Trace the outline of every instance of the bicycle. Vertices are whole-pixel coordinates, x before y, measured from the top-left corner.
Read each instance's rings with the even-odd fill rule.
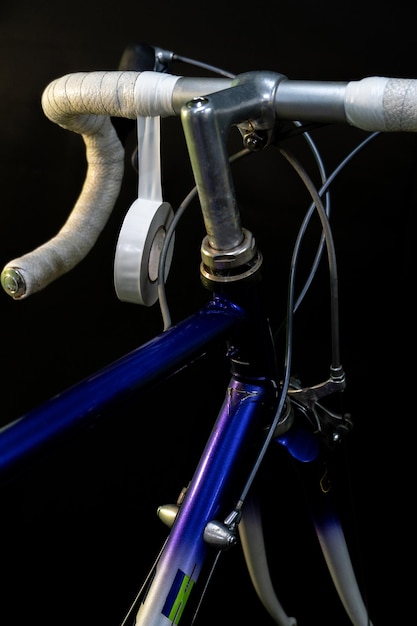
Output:
[[[288,617],[276,595],[268,571],[255,488],[265,460],[277,449],[285,451],[304,476],[307,485],[312,487],[311,504],[314,524],[327,563],[348,616],[354,625],[372,624],[354,573],[341,525],[332,503],[333,494],[328,474],[338,449],[352,428],[350,416],[335,409],[347,384],[339,353],[337,267],[329,214],[329,186],[351,158],[381,131],[413,131],[417,126],[414,117],[414,80],[373,78],[347,83],[294,82],[275,72],[252,72],[237,76],[154,47],[139,46],[124,63],[142,67],[111,72],[75,73],[56,80],[46,88],[42,100],[45,113],[54,122],[84,136],[89,164],[86,182],[68,222],[55,240],[4,267],[1,285],[15,300],[28,297],[74,267],[94,245],[116,201],[123,175],[123,129],[116,120],[126,118],[138,123],[138,150],[132,160],[139,173],[138,196],[123,222],[116,251],[114,280],[117,294],[124,301],[151,306],[159,302],[164,325],[161,334],[90,378],[69,389],[0,431],[1,469],[6,475],[91,423],[123,401],[135,398],[195,363],[211,348],[221,349],[231,371],[223,405],[194,474],[173,504],[159,507],[158,514],[170,531],[144,584],[122,623],[143,626],[193,623],[218,559],[240,541],[254,586],[267,612],[278,625],[295,626],[296,617]],[[285,320],[273,336],[268,314],[262,309],[262,283],[263,259],[252,232],[242,226],[233,183],[232,164],[275,147],[297,172],[312,200],[297,237],[291,262]],[[294,377],[291,365],[294,316],[313,280],[326,246],[329,267],[332,351],[329,377],[322,383],[305,385]],[[201,246],[201,277],[210,297],[206,306],[172,326],[165,290],[175,242],[175,231],[185,210],[198,195],[206,233]],[[160,117],[180,116],[196,185],[175,213],[162,196],[159,144]],[[350,124],[371,133],[329,177],[309,132],[331,122]],[[296,297],[295,282],[301,244],[315,212],[319,215],[321,233],[316,254],[301,290]],[[306,140],[321,180],[319,190],[287,145],[295,136]],[[220,77],[194,78],[171,74],[173,61],[191,63]],[[233,127],[244,148],[229,155],[229,134]],[[77,219],[86,220],[81,228],[90,236],[80,244],[81,231],[72,229]],[[101,214],[87,215],[92,205],[101,205]],[[58,240],[66,240],[56,264]],[[283,363],[278,361],[278,340],[282,342]]]

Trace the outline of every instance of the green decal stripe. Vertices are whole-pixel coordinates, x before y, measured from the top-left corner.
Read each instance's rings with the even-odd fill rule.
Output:
[[[180,587],[177,595],[169,615],[169,619],[176,625],[178,624],[187,601],[194,584],[194,582],[189,576],[185,576]]]

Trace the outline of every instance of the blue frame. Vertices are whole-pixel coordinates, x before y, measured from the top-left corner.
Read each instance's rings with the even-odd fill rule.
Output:
[[[250,280],[248,284],[228,287],[222,295],[214,294],[208,303],[197,312],[104,369],[65,391],[6,427],[0,433],[0,476],[4,476],[80,429],[99,419],[106,408],[114,408],[117,402],[141,391],[146,391],[189,364],[222,341],[229,347],[227,354],[232,373],[218,416],[157,563],[152,573],[150,586],[140,599],[138,623],[163,626],[178,624],[191,591],[204,568],[217,553],[218,547],[209,545],[204,538],[204,530],[210,521],[223,521],[235,508],[257,456],[258,448],[262,443],[262,427],[270,424],[277,410],[278,394],[273,343],[268,321],[263,312],[256,283]],[[255,434],[259,437],[258,446],[253,446]],[[201,593],[195,594],[199,600]]]
[[[278,368],[290,369],[289,364],[277,364],[271,330],[259,296],[260,289],[262,256],[257,251],[250,233],[241,227],[225,140],[229,127],[265,114],[267,102],[272,107],[277,75],[255,74],[243,75],[233,87],[194,101],[180,111],[208,236],[203,240],[201,274],[209,290],[217,291],[208,304],[198,312],[104,369],[46,403],[0,431],[0,477],[82,427],[89,425],[124,398],[148,389],[191,363],[221,339],[227,344],[231,375],[222,406],[192,479],[179,506],[167,539],[148,578],[149,586],[139,593],[129,618],[137,611],[136,626],[178,626],[184,612],[192,609],[191,596],[199,602],[204,592],[204,585],[195,593],[191,593],[206,568],[223,548],[204,536],[209,524],[233,532],[229,522],[234,513],[238,516],[258,463],[267,434],[272,435],[281,394],[278,383],[284,378]],[[340,597],[355,626],[371,626],[360,594],[339,520],[325,495],[325,506],[313,515],[313,521],[331,574]],[[286,616],[279,605],[273,616],[279,626],[294,626],[294,619]],[[277,603],[267,584],[259,584],[265,608]],[[294,432],[298,448],[300,440],[296,429],[279,441],[293,454]],[[262,560],[255,554],[250,559],[263,580]],[[311,466],[316,457],[315,453],[303,459]],[[256,521],[251,530],[262,528]],[[316,434],[310,433],[309,444]]]
[[[207,347],[224,338],[236,324],[244,318],[244,311],[226,299],[216,296],[197,312],[107,367],[51,399],[44,404],[0,430],[0,477],[7,476],[35,456],[41,454],[76,431],[93,423],[106,408],[134,392],[149,389],[154,383],[159,382],[204,353]]]
[[[244,485],[238,483],[246,477],[244,470],[248,463],[248,448],[259,425],[271,419],[271,415],[276,409],[277,392],[275,386],[267,381],[260,381],[257,385],[231,377],[223,405],[200,460],[158,561],[152,574],[152,583],[140,604],[136,623],[157,626],[178,625],[191,593],[207,561],[211,561],[216,556],[216,548],[206,542],[203,535],[206,525],[212,521],[223,522],[239,500],[240,492]]]

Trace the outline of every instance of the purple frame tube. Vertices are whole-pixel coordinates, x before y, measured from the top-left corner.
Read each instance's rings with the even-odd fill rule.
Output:
[[[202,355],[207,347],[217,340],[225,338],[227,334],[244,316],[242,310],[228,300],[215,296],[209,303],[194,314],[88,378],[64,391],[20,418],[0,429],[0,477],[7,476],[35,456],[45,452],[80,428],[89,425],[98,419],[103,410],[135,392],[148,389],[151,385],[161,381],[197,357]]]
[[[218,417],[191,481],[167,540],[152,574],[152,583],[141,602],[136,617],[135,626],[178,626],[192,590],[208,558],[215,558],[216,549],[204,540],[204,529],[209,521],[222,521],[231,513],[239,499],[251,458],[250,452],[254,434],[259,432],[260,425],[267,423],[276,408],[277,388],[268,380],[256,382],[240,381],[232,376]]]

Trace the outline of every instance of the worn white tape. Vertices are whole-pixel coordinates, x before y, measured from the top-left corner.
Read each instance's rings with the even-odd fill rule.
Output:
[[[150,306],[158,300],[158,272],[159,260],[167,229],[173,218],[173,212],[169,203],[162,203],[153,200],[138,198],[132,205],[126,215],[120,232],[116,250],[114,265],[114,280],[116,293],[120,300]],[[174,238],[171,239],[167,256],[164,280],[168,272],[172,258]]]

